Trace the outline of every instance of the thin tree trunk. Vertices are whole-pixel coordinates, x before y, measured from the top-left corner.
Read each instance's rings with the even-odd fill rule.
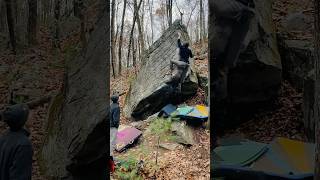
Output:
[[[129,66],[129,60],[131,48],[132,38],[133,40],[133,35],[135,24],[137,18],[138,12],[137,12],[139,10],[143,0],[140,0],[139,4],[137,8],[137,11],[135,9],[134,11],[133,22],[131,31],[130,36],[128,48],[127,61],[127,69]],[[136,3],[136,0],[133,1]]]
[[[314,34],[315,38],[315,46],[314,50],[315,60],[315,102],[314,112],[315,112],[314,118],[315,122],[315,132],[316,152],[315,159],[315,173],[314,180],[320,180],[320,124],[319,120],[320,116],[320,33],[320,1],[318,0],[314,0],[314,5],[315,11],[314,16],[315,20],[314,22],[315,30]]]
[[[11,0],[7,0],[5,1],[6,3],[7,17],[8,31],[9,29],[10,42],[12,49],[13,53],[16,54],[16,47],[15,30],[14,25],[15,25],[12,13],[12,5]]]
[[[114,44],[115,40],[115,1],[117,0],[112,0],[112,4],[111,19],[111,56],[112,70],[113,76],[115,79],[115,42]]]
[[[187,28],[188,28],[192,15],[197,5],[197,1],[191,11],[190,15],[187,22]]]
[[[166,0],[166,12],[168,23],[169,28],[172,24],[172,0]]]
[[[127,2],[127,0],[124,0],[123,12],[122,13],[121,28],[119,40],[118,59],[119,57],[119,68],[118,72],[120,76],[121,75],[122,65],[121,61],[122,59],[121,54],[122,56],[122,50],[123,38],[123,34],[124,24],[125,14]]]
[[[204,14],[203,9],[203,0],[200,0],[200,21],[199,19],[200,23],[199,21],[200,29],[200,40],[201,42],[204,38],[204,26],[203,28],[204,24],[203,25],[204,21],[204,17],[203,12]]]
[[[31,44],[36,44],[37,26],[37,12],[38,8],[37,7],[37,0],[28,0],[29,8],[28,26],[28,42],[31,46]]]
[[[135,69],[136,65],[136,51],[135,44],[135,40],[133,37],[132,44],[132,50],[133,62],[133,66]]]
[[[150,23],[151,29],[151,40],[153,43],[154,37],[153,22],[153,0],[151,0],[151,2],[150,4],[150,0],[148,0],[149,6],[150,17],[150,21],[151,25]]]
[[[139,36],[139,39],[141,46],[142,51],[144,51],[145,47],[144,46],[144,42],[143,29],[142,31],[143,26],[140,24],[142,24],[140,20],[139,13],[140,6],[139,8],[138,8],[136,0],[134,0],[134,9],[136,10],[134,10],[136,13],[136,18],[138,19],[136,19],[138,27],[139,34],[138,38]],[[143,1],[144,0],[141,0],[140,3]]]

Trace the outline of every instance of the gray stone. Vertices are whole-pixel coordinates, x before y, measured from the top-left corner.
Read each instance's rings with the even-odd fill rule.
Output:
[[[179,143],[186,145],[191,145],[195,144],[193,132],[193,129],[186,125],[185,121],[173,121],[171,127],[171,131],[179,137],[175,140]]]
[[[255,1],[255,15],[252,20],[249,31],[244,42],[244,48],[240,54],[236,67],[230,70],[228,77],[229,84],[228,85],[228,98],[233,105],[242,104],[252,104],[260,102],[267,102],[278,95],[278,90],[281,83],[281,72],[282,74],[281,60],[276,39],[276,34],[272,18],[272,9],[270,1]]]
[[[67,180],[92,179],[99,179],[104,178],[100,171],[102,167],[105,173],[105,164],[108,144],[107,141],[107,129],[109,106],[109,96],[108,94],[109,86],[107,81],[109,73],[106,59],[108,58],[108,29],[105,28],[109,22],[107,9],[97,23],[96,28],[92,33],[87,46],[75,59],[69,62],[65,82],[64,90],[54,98],[50,106],[46,127],[47,134],[41,151],[39,155],[41,160],[40,164],[42,172],[48,179]]]
[[[303,83],[304,79],[308,76],[308,74],[313,68],[314,64],[313,45],[310,41],[302,40],[288,40],[284,39],[280,34],[278,40],[279,44],[279,48],[281,56],[282,62],[283,72],[284,78],[288,80],[294,87],[300,90],[304,89],[303,88]]]
[[[182,98],[190,97],[196,93],[198,86],[198,82],[192,60],[191,61],[191,65],[188,71],[188,75],[181,88],[181,94],[177,96],[172,87],[165,83],[171,78],[170,60],[178,60],[177,35],[180,31],[182,36],[181,38],[183,42],[190,40],[185,26],[181,25],[179,21],[175,21],[171,27],[165,31],[161,37],[145,52],[144,51],[143,63],[139,72],[136,77],[130,85],[129,91],[127,94],[125,102],[124,113],[126,117],[133,117],[137,120],[145,119],[147,117],[159,111],[163,107],[169,103],[174,103],[177,101],[177,97],[181,95]]]
[[[173,143],[161,143],[159,146],[165,149],[173,151],[174,150],[179,146],[179,144]]]

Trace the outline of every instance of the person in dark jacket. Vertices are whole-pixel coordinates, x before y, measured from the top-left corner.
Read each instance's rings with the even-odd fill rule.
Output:
[[[31,180],[32,174],[32,161],[33,151],[31,142],[28,138],[29,132],[23,128],[28,118],[29,110],[27,105],[23,104],[18,104],[6,108],[2,114],[2,118],[8,125],[10,129],[0,138],[0,180]]]
[[[111,172],[115,171],[114,170],[114,166],[113,151],[116,144],[116,141],[117,133],[120,121],[120,109],[118,101],[119,100],[119,96],[117,95],[113,95],[111,98],[112,102],[110,106],[110,159],[109,164],[110,162]]]
[[[177,45],[178,43],[179,53],[179,60],[184,62],[188,64],[189,64],[189,58],[193,58],[193,56],[192,52],[189,48],[189,43],[185,42],[187,43],[182,44],[181,41],[181,35],[179,32],[178,36]]]

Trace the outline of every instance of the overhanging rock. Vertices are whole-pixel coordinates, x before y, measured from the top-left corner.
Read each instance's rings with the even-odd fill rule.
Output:
[[[246,114],[252,111],[257,104],[261,104],[267,103],[278,95],[278,90],[280,87],[282,76],[282,69],[281,60],[277,45],[275,29],[272,20],[272,3],[268,1],[255,1],[255,15],[251,22],[249,31],[245,40],[246,48],[240,54],[237,66],[229,72],[228,79],[228,98],[231,103],[231,114],[238,116],[240,112]]]
[[[143,119],[155,113],[168,103],[175,103],[177,97],[170,86],[165,83],[171,76],[170,72],[170,60],[174,59],[177,60],[179,59],[177,43],[178,32],[181,32],[181,40],[184,42],[190,42],[186,27],[180,24],[180,21],[175,21],[170,28],[166,30],[163,34],[145,53],[143,59],[143,63],[140,70],[135,79],[130,85],[129,91],[127,94],[124,111],[126,117],[133,117],[136,119]],[[198,86],[198,81],[195,70],[193,66],[193,59],[190,62],[191,65],[188,74],[189,74],[182,86],[181,91],[181,97],[184,98],[194,95],[196,93]]]

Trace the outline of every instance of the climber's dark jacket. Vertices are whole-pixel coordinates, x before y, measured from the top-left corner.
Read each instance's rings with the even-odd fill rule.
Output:
[[[10,128],[0,139],[0,180],[31,180],[32,172],[32,161],[33,151],[31,142],[28,138],[29,134],[23,127],[27,119],[28,115],[28,110],[26,105],[15,105],[8,108],[4,111],[3,116],[4,121],[8,124]]]
[[[112,96],[111,98],[112,102],[110,108],[110,127],[114,127],[117,128],[119,127],[120,119],[120,108],[118,102],[119,97],[117,96]]]
[[[192,58],[193,58],[193,56],[192,52],[188,47],[188,45],[182,45],[181,41],[179,38],[177,41],[179,49],[179,53],[180,59],[178,60],[185,62],[189,64],[189,57]]]

